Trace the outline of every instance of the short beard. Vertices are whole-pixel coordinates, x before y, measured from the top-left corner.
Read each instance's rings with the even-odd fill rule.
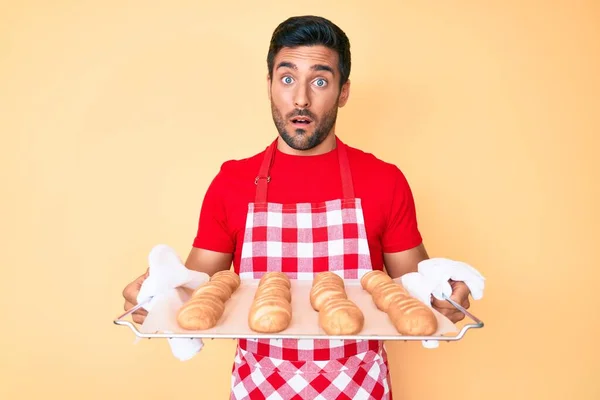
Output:
[[[288,146],[296,150],[304,151],[312,149],[322,143],[328,136],[336,122],[338,109],[338,101],[328,112],[324,114],[322,120],[318,120],[314,114],[307,110],[301,110],[297,109],[287,115],[285,120],[279,111],[275,106],[271,101],[271,107],[273,119],[279,134]],[[315,125],[315,131],[310,137],[305,129],[296,129],[294,137],[289,134],[285,127],[287,121],[296,116],[306,116],[310,117]]]

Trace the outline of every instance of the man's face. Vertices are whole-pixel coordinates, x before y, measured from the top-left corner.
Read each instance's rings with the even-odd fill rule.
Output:
[[[269,81],[269,93],[273,118],[280,135],[291,148],[298,150],[309,150],[320,144],[330,133],[335,124],[337,115],[337,108],[345,105],[349,92],[349,81],[339,90],[340,74],[338,67],[338,56],[335,51],[323,46],[303,46],[295,48],[284,48],[280,50],[275,59],[273,68],[272,77]]]

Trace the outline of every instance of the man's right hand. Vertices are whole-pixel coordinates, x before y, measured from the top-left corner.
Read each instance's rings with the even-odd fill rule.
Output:
[[[149,272],[147,269],[146,273],[137,278],[133,281],[127,285],[123,291],[123,295],[125,302],[124,308],[126,312],[127,311],[134,307],[137,303],[137,297],[143,283],[148,276]],[[147,311],[142,307],[135,311],[132,315],[133,320],[135,323],[142,324],[147,316]]]
[[[219,271],[229,269],[232,261],[233,255],[228,253],[221,253],[198,248],[192,248],[185,263],[186,267],[190,269],[206,273],[210,276]],[[127,285],[123,291],[123,296],[125,300],[125,311],[129,310],[137,305],[137,297],[143,283],[149,274],[149,268],[145,274],[139,277]],[[147,315],[147,311],[141,307],[132,314],[133,321],[139,324],[143,323]]]

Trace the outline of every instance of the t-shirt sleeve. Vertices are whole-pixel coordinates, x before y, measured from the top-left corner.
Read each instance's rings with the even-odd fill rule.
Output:
[[[395,166],[394,173],[394,186],[391,195],[390,205],[382,241],[382,245],[384,253],[392,253],[407,250],[416,247],[422,243],[422,237],[418,228],[415,203],[411,189],[407,180],[403,173]]]
[[[193,242],[194,247],[225,253],[233,253],[235,248],[235,241],[228,225],[225,197],[226,179],[224,175],[222,166],[220,171],[210,184],[204,197],[201,208],[196,236]]]

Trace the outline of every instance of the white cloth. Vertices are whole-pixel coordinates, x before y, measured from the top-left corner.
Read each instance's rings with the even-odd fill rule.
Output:
[[[149,302],[143,306],[150,314],[152,309],[158,300],[175,292],[177,287],[185,287],[193,289],[206,282],[210,279],[208,274],[188,269],[181,261],[174,250],[167,245],[161,244],[154,247],[151,251],[148,258],[149,266],[149,272],[148,276],[142,285],[139,293],[137,299],[138,304],[149,300]],[[190,339],[186,338],[168,338],[168,342],[175,357],[182,361],[189,360],[203,348],[203,341],[199,338]],[[142,330],[149,319],[148,317],[142,326]]]
[[[432,294],[436,299],[444,300],[443,296],[450,297],[452,293],[452,289],[448,281],[451,280],[464,282],[469,289],[474,300],[480,300],[483,296],[485,278],[474,268],[466,263],[444,258],[433,258],[422,261],[418,264],[418,272],[414,272],[406,274],[401,277],[401,283],[408,290],[411,295],[416,297],[428,305],[431,305],[431,298]]]
[[[432,258],[423,261],[418,264],[418,272],[414,272],[406,274],[401,277],[401,283],[411,295],[417,298],[427,305],[431,306],[431,298],[432,294],[436,299],[444,300],[444,296],[449,297],[452,295],[452,289],[448,281],[451,280],[464,282],[469,289],[474,300],[480,300],[483,296],[485,278],[474,268],[466,263],[444,258]],[[436,348],[440,345],[438,340],[423,341],[423,346],[427,348]]]

